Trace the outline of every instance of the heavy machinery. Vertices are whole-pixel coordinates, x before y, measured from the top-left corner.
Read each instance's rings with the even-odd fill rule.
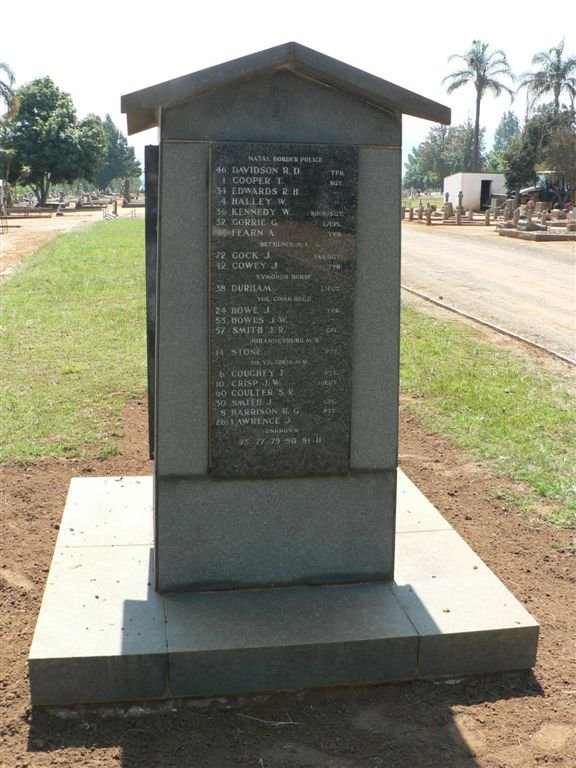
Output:
[[[547,208],[552,208],[557,204],[564,205],[568,200],[572,200],[572,191],[568,186],[566,178],[561,172],[551,171],[538,171],[535,185],[519,190],[520,204],[525,204],[530,197],[536,202],[543,202]]]

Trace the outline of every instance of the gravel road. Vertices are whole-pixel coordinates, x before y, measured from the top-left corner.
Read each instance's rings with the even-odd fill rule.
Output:
[[[576,359],[576,245],[572,242],[543,243],[517,240],[498,236],[492,227],[429,227],[405,223],[402,228],[402,284],[500,327],[524,337],[572,359]]]
[[[427,227],[405,221],[402,227],[402,284],[533,341],[572,359],[576,359],[576,246],[573,242],[543,243],[515,240],[498,236],[492,227],[448,227],[437,225]],[[61,217],[15,221],[0,238],[0,275],[8,276],[19,259],[32,251],[58,231],[64,231],[76,225],[102,219],[102,212],[70,212]],[[143,209],[118,209],[121,216],[143,216]]]

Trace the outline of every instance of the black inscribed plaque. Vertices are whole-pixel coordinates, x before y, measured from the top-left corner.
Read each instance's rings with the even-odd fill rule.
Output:
[[[358,150],[350,146],[253,143],[214,143],[211,148],[210,363],[210,473],[217,477],[265,477],[348,472],[351,410],[351,351],[356,244]]]

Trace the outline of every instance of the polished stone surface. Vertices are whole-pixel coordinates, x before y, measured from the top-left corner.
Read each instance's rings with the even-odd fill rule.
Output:
[[[160,167],[159,252],[157,298],[162,307],[157,318],[155,471],[157,475],[203,475],[207,473],[208,441],[207,417],[209,357],[208,348],[208,203],[206,185],[209,148],[206,144],[169,144],[161,148]]]
[[[313,588],[287,588],[171,596],[167,601],[167,629],[171,686],[174,695],[187,695],[192,688],[200,695],[209,695],[224,685],[228,692],[307,687],[318,685],[330,685],[405,679],[413,677],[416,670],[418,637],[389,586],[377,585],[324,586]]]
[[[37,705],[156,699],[316,686],[455,676],[530,668],[535,662],[539,625],[401,471],[398,477],[397,569],[394,582],[195,593],[161,596],[152,590],[152,478],[74,478],[69,494],[29,657],[32,704]]]
[[[319,536],[307,545],[319,553],[327,536],[332,544],[319,556],[308,560],[309,565],[319,564],[318,572],[304,574],[314,582],[331,579],[331,574],[367,573],[366,554],[356,563],[343,561],[342,552],[351,551],[346,520],[354,508],[354,525],[362,552],[376,554],[367,569],[377,577],[393,572],[394,492],[381,493],[361,512],[334,488],[326,494],[326,484],[318,482],[311,488],[309,477],[281,478],[273,492],[281,515],[258,503],[250,506],[250,496],[259,501],[269,494],[270,478],[243,480],[247,487],[240,488],[234,480],[222,480],[212,497],[204,484],[200,503],[180,492],[187,485],[189,491],[209,475],[209,304],[207,299],[210,208],[205,184],[210,172],[209,146],[201,142],[166,142],[161,148],[161,187],[164,191],[160,208],[160,223],[158,348],[156,450],[156,526],[158,533],[156,584],[161,591],[193,588],[197,581],[195,533],[212,520],[220,520],[222,525],[208,534],[219,546],[236,548],[239,541],[248,541],[237,567],[242,577],[243,562],[251,563],[251,579],[260,584],[293,582],[303,575],[302,562],[291,564],[285,573],[286,547],[281,554],[271,583],[269,565],[285,532],[315,529]],[[362,147],[359,151],[357,232],[352,354],[352,380],[349,455],[351,475],[373,476],[372,484],[393,485],[380,479],[383,474],[395,475],[397,456],[400,223],[397,217],[382,216],[383,200],[399,202],[400,151],[396,148]],[[235,504],[239,492],[242,509],[249,510],[249,527]],[[277,544],[265,553],[262,544],[270,539]],[[233,514],[222,521],[222,508],[231,509]],[[365,549],[361,545],[365,541],[380,542]],[[259,557],[264,566],[259,578],[257,572]],[[335,497],[337,503],[334,509],[326,501]],[[204,560],[211,557],[210,551],[201,553]],[[300,505],[291,504],[296,496]]]
[[[397,457],[400,259],[400,198],[402,112],[449,120],[448,109],[294,42],[131,94],[123,100],[131,130],[151,120],[160,127],[155,470],[156,585],[160,592],[226,585],[232,569],[244,587],[390,578],[394,567],[395,476]],[[365,507],[355,506],[350,487],[366,476],[383,491]],[[271,494],[269,478],[296,481],[273,488],[274,512],[261,501]],[[341,499],[336,479],[351,478]],[[310,484],[310,478],[333,478],[334,485]],[[260,310],[265,298],[273,299],[270,317]],[[194,536],[199,530],[211,548],[205,551]],[[250,365],[234,365],[247,351]],[[279,346],[256,345],[259,336]],[[221,488],[201,482],[217,478]],[[277,550],[285,538],[287,555]],[[196,563],[210,563],[208,572]]]
[[[157,527],[156,558],[163,566],[158,582],[161,592],[247,587],[385,580],[392,578],[394,557],[394,522],[396,472],[353,474],[328,477],[261,479],[257,481],[174,478],[165,478],[157,490],[159,507],[164,511]]]
[[[349,471],[353,304],[356,255],[356,229],[358,154],[357,147],[278,143],[217,142],[211,146],[210,330],[211,388],[210,474],[214,477],[272,477],[344,473]]]
[[[450,110],[442,105],[295,42],[289,42],[163,83],[123,96],[122,111],[128,114],[129,133],[135,133],[158,125],[159,114],[170,110],[171,105],[198,100],[201,95],[222,92],[228,85],[227,102],[244,84],[254,82],[269,74],[279,75],[296,73],[299,79],[305,82],[319,84],[328,95],[335,92],[347,94],[360,107],[365,105],[376,113],[399,115],[403,113],[446,124],[450,124]],[[235,123],[228,108],[221,113],[221,122]],[[273,90],[264,104],[265,108],[278,97]],[[292,109],[295,118],[300,113],[306,115],[308,109]],[[362,130],[366,121],[358,118],[357,130]],[[331,118],[337,122],[338,114],[336,110]],[[372,143],[377,143],[380,139],[377,133]]]

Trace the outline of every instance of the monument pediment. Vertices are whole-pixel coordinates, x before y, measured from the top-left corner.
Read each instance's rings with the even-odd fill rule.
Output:
[[[133,134],[159,125],[161,110],[192,100],[207,93],[257,77],[284,71],[289,71],[300,77],[344,92],[372,105],[396,114],[405,114],[444,124],[450,124],[450,109],[425,97],[295,42],[290,42],[211,67],[125,95],[122,99],[122,112],[127,114],[128,133]]]

